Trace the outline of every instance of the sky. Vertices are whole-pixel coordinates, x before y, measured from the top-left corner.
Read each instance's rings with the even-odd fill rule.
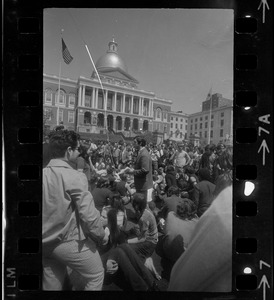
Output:
[[[182,111],[189,114],[201,111],[202,103],[206,98],[211,88],[213,93],[220,93],[224,98],[233,99],[233,31],[234,15],[232,9],[107,9],[88,8],[83,9],[67,8],[46,8],[44,12],[44,73],[58,76],[60,62],[61,60],[61,76],[77,80],[79,76],[90,78],[94,69],[85,47],[87,45],[94,63],[108,50],[108,43],[114,38],[118,45],[118,54],[127,66],[128,73],[139,81],[138,89],[153,92],[157,97],[172,100],[172,111]],[[61,37],[63,38],[74,60],[67,66],[62,60],[61,44]]]

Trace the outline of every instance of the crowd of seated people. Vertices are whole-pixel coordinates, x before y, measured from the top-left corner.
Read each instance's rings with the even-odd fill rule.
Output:
[[[135,191],[133,176],[125,172],[125,168],[133,166],[137,155],[132,144],[103,142],[93,143],[83,140],[79,149],[80,154],[72,167],[86,175],[88,183],[88,190],[91,194],[96,208],[100,214],[100,220],[105,232],[105,237],[97,246],[105,271],[105,280],[116,280],[127,283],[127,287],[122,288],[138,291],[159,291],[158,281],[163,277],[155,268],[151,260],[155,251],[169,266],[170,272],[166,278],[169,281],[167,291],[227,291],[231,285],[230,277],[232,265],[232,230],[231,226],[232,212],[232,146],[226,146],[221,143],[217,145],[207,145],[204,149],[197,147],[187,147],[181,143],[179,148],[175,143],[166,142],[159,145],[148,143],[147,148],[152,157],[153,175],[153,186],[152,201],[147,203],[144,195]],[[81,290],[81,278],[68,270],[69,279],[74,290]],[[50,156],[43,161],[46,168]],[[194,262],[192,266],[190,261]]]

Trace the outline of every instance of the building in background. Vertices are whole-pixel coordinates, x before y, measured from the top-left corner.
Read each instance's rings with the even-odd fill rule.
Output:
[[[227,144],[232,144],[233,132],[233,100],[223,98],[221,94],[215,92],[211,98],[207,100],[202,103],[202,111],[194,114],[190,114],[188,118],[188,130],[187,132],[188,140],[196,145],[198,144],[202,146],[212,143],[217,144],[220,142]]]
[[[176,112],[172,111],[172,100],[162,99],[152,92],[142,90],[137,87],[139,83],[134,77],[130,75],[124,62],[120,57],[117,50],[118,46],[114,39],[108,44],[108,51],[99,58],[96,64],[97,73],[93,71],[90,78],[80,77],[76,80],[60,77],[60,91],[58,90],[59,84],[59,76],[43,74],[43,88],[44,128],[50,130],[61,124],[67,129],[74,130],[87,139],[95,134],[106,134],[104,133],[120,134],[127,139],[143,133],[152,132],[158,144],[167,139],[178,141],[187,141],[200,146],[210,143],[216,143],[221,142],[232,143],[233,105],[231,100],[223,98],[221,94],[217,93],[202,103],[202,111],[189,115],[180,111]],[[103,87],[103,91],[98,78],[99,74]]]
[[[87,78],[80,76],[77,81],[61,78],[60,85],[61,86],[59,100],[58,104],[58,87],[59,79],[55,76],[44,74],[44,113],[47,119],[46,124],[51,129],[57,125],[62,124],[67,128],[72,128],[81,133],[105,133],[107,129],[110,132],[117,133],[121,132],[127,137],[131,137],[146,132],[154,132],[158,137],[158,141],[166,139],[169,131],[168,124],[168,113],[171,109],[172,101],[163,99],[158,99],[154,93],[142,90],[138,88],[138,81],[128,73],[126,65],[119,56],[117,50],[117,43],[113,40],[108,44],[109,48],[106,54],[100,57],[96,64],[96,68],[100,77],[104,90],[102,90],[96,71],[91,74],[91,78]]]
[[[169,138],[170,140],[179,141],[186,140],[187,138],[188,115],[189,114],[184,113],[181,111],[173,112],[172,110],[169,114],[170,118],[170,125]]]

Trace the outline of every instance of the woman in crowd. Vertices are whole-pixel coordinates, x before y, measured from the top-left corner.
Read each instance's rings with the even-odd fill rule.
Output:
[[[110,251],[104,255],[102,255],[102,259],[106,266],[106,273],[117,278],[117,277],[121,277],[128,283],[130,288],[135,291],[155,291],[159,290],[157,285],[152,275],[145,266],[144,263],[127,242],[127,236],[125,222],[125,215],[121,213],[122,211],[122,201],[120,195],[115,195],[113,198],[112,206],[107,213],[107,224],[110,233],[109,237]]]
[[[151,210],[147,208],[147,203],[144,195],[140,193],[134,193],[133,198],[132,205],[135,211],[136,220],[138,225],[135,228],[135,237],[128,240],[128,242],[134,251],[139,255],[143,262],[145,262],[146,258],[151,257],[154,251],[158,241],[158,233],[156,220]]]

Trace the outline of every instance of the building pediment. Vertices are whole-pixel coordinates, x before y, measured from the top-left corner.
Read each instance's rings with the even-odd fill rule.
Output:
[[[101,76],[108,77],[112,77],[112,78],[124,81],[129,81],[134,83],[137,84],[139,83],[136,79],[121,69],[117,67],[118,68],[106,68],[98,70],[99,75]],[[93,76],[95,76],[95,72],[94,71]]]

